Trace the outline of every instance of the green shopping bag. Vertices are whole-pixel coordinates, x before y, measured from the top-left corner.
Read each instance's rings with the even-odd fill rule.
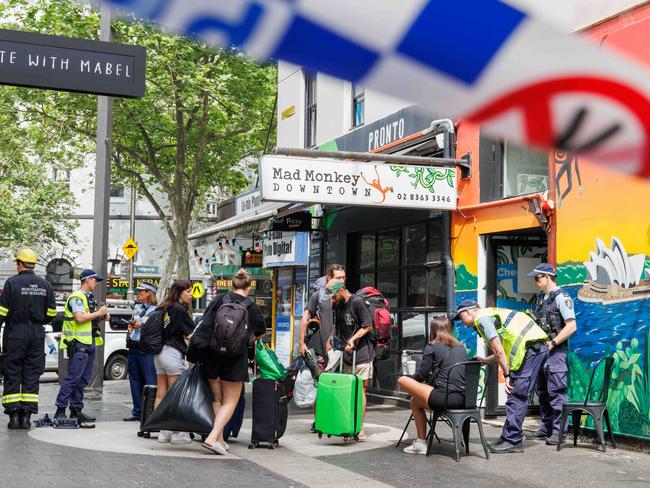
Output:
[[[262,341],[258,341],[256,347],[255,361],[260,375],[263,379],[269,379],[278,381],[286,379],[287,372],[284,366],[279,361],[274,351],[267,347]]]

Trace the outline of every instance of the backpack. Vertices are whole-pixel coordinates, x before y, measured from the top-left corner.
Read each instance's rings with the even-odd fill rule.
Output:
[[[388,305],[388,301],[385,299],[380,291],[372,287],[365,287],[356,292],[356,295],[362,298],[373,320],[372,326],[371,340],[375,348],[376,360],[382,360],[390,358],[390,348],[392,337],[392,332],[393,322]]]
[[[232,357],[237,357],[246,353],[248,346],[248,307],[253,303],[248,297],[245,300],[234,302],[227,293],[224,297],[222,304],[217,311],[215,320],[214,331],[211,340],[211,350],[217,354]]]
[[[164,331],[169,323],[169,317],[167,313],[164,309],[156,309],[143,324],[141,329],[139,345],[140,350],[146,354],[156,355],[162,351],[164,344]]]

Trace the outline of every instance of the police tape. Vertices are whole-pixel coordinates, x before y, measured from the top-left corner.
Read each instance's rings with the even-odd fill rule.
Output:
[[[480,124],[489,133],[507,138],[511,142],[543,148],[558,147],[634,174],[650,177],[650,72],[576,35],[570,35],[544,23],[500,0],[221,0],[109,0],[124,15],[135,15],[155,22],[174,32],[195,37],[215,46],[235,46],[260,60],[279,59],[356,83],[418,104],[421,108],[446,117],[463,117]]]

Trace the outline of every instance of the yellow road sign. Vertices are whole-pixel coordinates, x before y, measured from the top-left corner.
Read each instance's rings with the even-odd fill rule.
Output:
[[[138,250],[138,247],[135,241],[130,237],[127,241],[122,247],[123,250],[128,260],[131,260],[134,256]]]
[[[193,298],[198,299],[202,297],[204,293],[204,289],[201,283],[197,282],[195,282],[192,287],[192,294]]]

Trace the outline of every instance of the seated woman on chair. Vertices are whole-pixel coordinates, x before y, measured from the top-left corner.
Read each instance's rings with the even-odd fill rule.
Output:
[[[417,439],[403,451],[410,454],[425,454],[427,449],[426,439],[427,423],[425,409],[440,410],[445,409],[446,389],[448,377],[449,383],[448,408],[464,408],[465,372],[463,366],[454,369],[449,378],[448,369],[453,365],[459,362],[467,361],[467,352],[464,346],[453,336],[451,322],[444,316],[439,316],[432,319],[430,327],[430,342],[425,348],[420,366],[415,375],[399,377],[398,385],[412,396],[410,402],[417,433]]]

